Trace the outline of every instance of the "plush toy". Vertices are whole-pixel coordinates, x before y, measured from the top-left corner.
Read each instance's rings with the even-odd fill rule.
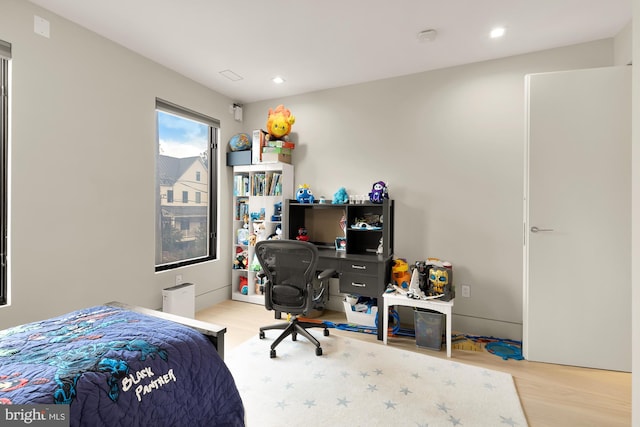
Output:
[[[309,203],[313,204],[315,200],[315,198],[308,184],[302,184],[304,185],[300,185],[297,191],[296,196],[296,200],[300,203]]]
[[[383,199],[388,199],[388,192],[387,185],[383,181],[379,181],[374,183],[371,191],[369,194],[370,201],[374,203],[383,203]]]
[[[245,276],[240,276],[239,279],[239,290],[241,294],[246,295],[248,294],[248,278]]]
[[[236,256],[233,265],[233,269],[246,269],[247,267],[247,252],[245,251],[241,248],[237,248],[236,251]]]
[[[275,110],[269,109],[266,127],[267,135],[265,136],[266,140],[283,140],[288,141],[288,136],[291,130],[291,126],[295,123],[295,117],[291,114],[290,110],[286,108],[282,104],[277,106]]]
[[[336,192],[333,197],[332,204],[346,204],[348,201],[348,195],[346,190],[343,186],[336,191]]]
[[[266,228],[264,224],[265,223],[259,222],[261,223],[254,223],[254,228],[253,226],[255,238],[256,236],[255,242],[258,242],[266,239]]]
[[[275,233],[272,234],[267,237],[268,240],[280,240],[281,238],[282,233],[281,224],[277,224],[275,229]]]

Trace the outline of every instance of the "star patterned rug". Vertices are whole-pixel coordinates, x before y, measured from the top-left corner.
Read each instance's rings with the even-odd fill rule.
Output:
[[[323,346],[323,356],[315,356],[315,346],[301,336],[294,343],[289,336],[277,348],[277,358],[270,358],[270,346],[280,331],[266,331],[266,339],[253,338],[228,353],[225,360],[234,377],[245,406],[247,426],[428,426],[528,426],[511,374],[463,364],[452,359],[448,360],[386,346],[381,343],[371,343],[333,335],[324,338],[320,329],[311,331]]]

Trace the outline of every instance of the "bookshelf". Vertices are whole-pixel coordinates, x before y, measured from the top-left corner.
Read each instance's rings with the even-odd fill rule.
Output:
[[[263,296],[259,291],[256,274],[257,264],[254,254],[254,243],[251,236],[256,236],[256,239],[265,239],[275,234],[277,229],[282,227],[284,211],[284,201],[290,199],[294,196],[294,166],[284,163],[267,163],[261,164],[237,166],[233,167],[233,222],[232,239],[233,243],[232,252],[232,300],[261,304],[265,303]],[[246,266],[238,258],[238,254],[246,256]],[[246,282],[246,292],[242,291],[240,286]]]

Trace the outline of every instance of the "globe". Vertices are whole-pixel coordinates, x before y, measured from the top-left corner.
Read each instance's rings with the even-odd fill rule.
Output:
[[[243,151],[251,149],[251,141],[249,135],[245,133],[239,133],[232,136],[229,141],[229,147],[231,151]]]

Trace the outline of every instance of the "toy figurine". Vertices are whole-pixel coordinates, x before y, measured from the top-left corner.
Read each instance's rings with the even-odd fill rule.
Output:
[[[434,258],[429,258],[425,261],[419,261],[415,263],[414,275],[417,271],[419,279],[419,289],[425,294],[427,298],[438,298],[444,301],[449,301],[455,297],[455,291],[453,285],[453,273],[451,263]]]
[[[387,185],[383,181],[379,181],[374,183],[371,191],[369,194],[370,201],[373,203],[383,203],[383,199],[388,199],[388,192]]]
[[[301,185],[300,185],[297,191],[296,196],[296,200],[300,203],[308,203],[313,204],[315,200],[315,199],[309,185],[305,184]]]
[[[298,230],[298,235],[296,238],[296,240],[305,241],[309,241],[309,237],[307,234],[307,229],[304,227],[300,227]]]
[[[279,202],[274,204],[274,213],[271,217],[271,221],[281,221],[282,219],[282,202]]]
[[[395,285],[405,290],[409,288],[409,284],[411,279],[411,275],[409,272],[409,265],[405,259],[395,259],[392,264],[392,278]]]

